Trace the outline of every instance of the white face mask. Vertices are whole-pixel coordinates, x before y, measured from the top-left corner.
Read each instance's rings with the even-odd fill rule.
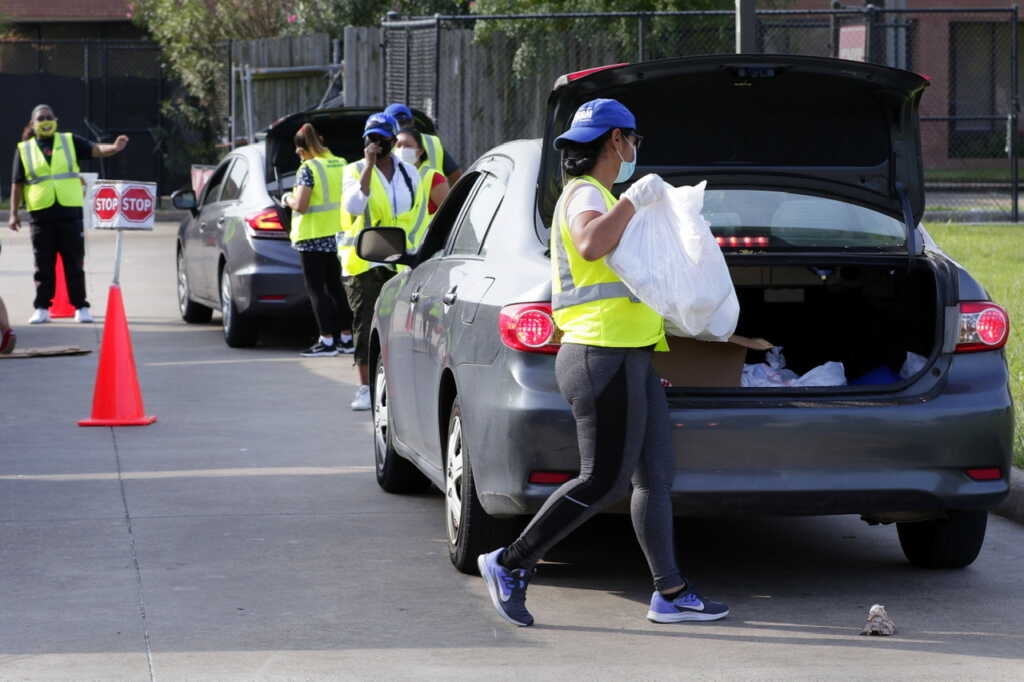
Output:
[[[402,147],[400,148],[396,148],[395,152],[400,160],[414,166],[418,163],[418,150],[412,147]]]

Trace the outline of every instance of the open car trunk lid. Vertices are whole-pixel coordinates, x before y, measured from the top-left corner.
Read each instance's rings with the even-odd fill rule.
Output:
[[[913,255],[921,251],[915,228],[923,216],[925,199],[917,107],[928,80],[911,72],[858,62],[790,55],[712,55],[617,66],[561,77],[550,94],[538,195],[539,214],[549,223],[562,183],[558,154],[551,141],[567,128],[580,103],[596,98],[616,98],[633,111],[645,141],[639,153],[637,178],[652,171],[677,184],[694,184],[707,178],[709,189],[736,188],[790,192],[844,201],[872,209],[900,221],[906,227],[905,249]]]
[[[384,106],[376,107],[343,107],[322,109],[300,112],[281,118],[268,128],[265,143],[266,174],[267,182],[278,190],[284,189],[278,186],[280,178],[295,174],[299,165],[299,159],[295,153],[294,136],[304,123],[312,123],[324,140],[325,144],[334,154],[352,162],[357,161],[363,157],[362,133],[366,119],[372,114],[382,111]],[[435,129],[432,120],[420,111],[412,109],[417,128],[422,132],[433,134]]]

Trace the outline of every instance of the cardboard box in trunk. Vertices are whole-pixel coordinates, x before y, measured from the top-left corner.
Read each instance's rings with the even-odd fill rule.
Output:
[[[675,387],[716,388],[740,387],[742,373],[748,349],[763,350],[772,347],[770,343],[760,339],[749,339],[737,336],[732,337],[729,342],[709,342],[680,337],[668,336],[670,352],[654,352],[653,363],[660,378],[667,380]]]

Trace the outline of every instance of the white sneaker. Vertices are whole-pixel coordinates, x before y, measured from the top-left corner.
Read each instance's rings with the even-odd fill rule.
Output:
[[[36,308],[28,324],[41,324],[50,322],[50,315],[48,309],[44,309]]]
[[[84,307],[76,310],[75,317],[75,321],[81,323],[92,323],[95,321],[91,315],[90,308],[88,307]]]
[[[351,409],[354,411],[366,411],[371,409],[370,392],[370,387],[367,385],[361,385],[357,391],[354,399],[351,404]]]

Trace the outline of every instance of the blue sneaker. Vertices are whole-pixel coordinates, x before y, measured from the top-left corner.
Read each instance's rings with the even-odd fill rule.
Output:
[[[668,601],[659,592],[655,591],[652,596],[650,607],[646,617],[651,621],[659,623],[672,623],[688,621],[711,621],[721,619],[728,615],[729,609],[725,604],[705,600],[695,592],[687,591],[679,595],[673,601]]]
[[[524,569],[509,570],[499,564],[498,559],[504,548],[500,548],[490,553],[479,555],[477,563],[480,573],[486,584],[494,607],[503,618],[513,624],[525,627],[533,624],[534,619],[525,606],[525,597],[527,585],[532,573]]]

